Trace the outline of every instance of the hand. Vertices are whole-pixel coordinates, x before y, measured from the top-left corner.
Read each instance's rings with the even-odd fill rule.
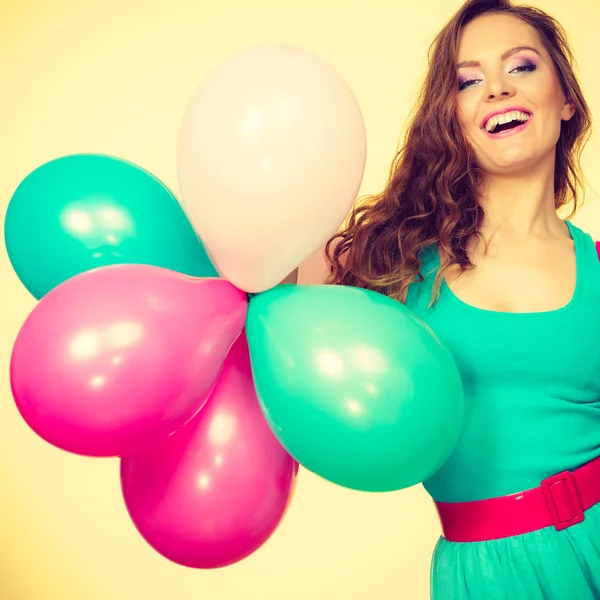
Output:
[[[280,283],[281,284],[297,284],[298,280],[298,274],[299,268],[296,268],[296,269],[286,276]]]

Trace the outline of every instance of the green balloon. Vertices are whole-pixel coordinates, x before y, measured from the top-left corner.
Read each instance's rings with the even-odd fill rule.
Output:
[[[156,177],[132,163],[113,157],[95,154],[78,154],[59,158],[46,163],[32,171],[20,184],[11,198],[5,218],[5,243],[13,268],[26,288],[38,299],[65,280],[90,269],[115,264],[148,264],[199,277],[218,277],[218,274],[176,198]]]
[[[442,466],[456,445],[462,431],[465,410],[462,382],[454,359],[426,324],[402,304],[379,293],[353,287],[280,285],[250,298],[246,328],[254,380],[260,404],[269,425],[284,448],[304,467],[327,480],[351,489],[379,492],[403,489],[424,481]]]

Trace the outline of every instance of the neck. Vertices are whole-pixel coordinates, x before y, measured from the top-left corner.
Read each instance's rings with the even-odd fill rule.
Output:
[[[554,160],[549,166],[538,163],[537,167],[527,171],[509,175],[503,174],[487,174],[479,202],[485,211],[485,217],[481,232],[484,238],[490,242],[492,237],[497,241],[508,239],[512,242],[529,238],[563,237],[569,234],[565,224],[556,213],[554,193]]]

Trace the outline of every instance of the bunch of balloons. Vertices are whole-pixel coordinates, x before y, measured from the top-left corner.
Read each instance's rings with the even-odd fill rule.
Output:
[[[6,248],[18,278],[39,301],[19,331],[11,357],[11,387],[20,414],[35,433],[58,448],[85,456],[120,458],[123,497],[135,527],[153,548],[176,563],[196,568],[216,568],[237,562],[258,549],[275,531],[291,501],[300,464],[333,483],[364,491],[398,490],[425,480],[443,464],[459,437],[463,415],[462,387],[453,359],[429,329],[403,305],[371,291],[341,286],[278,285],[296,266],[325,243],[342,223],[356,199],[365,166],[365,127],[355,98],[339,74],[326,61],[298,47],[265,43],[235,54],[210,72],[191,98],[181,125],[177,160],[182,203],[152,174],[129,162],[100,154],[75,154],[55,159],[34,170],[20,183],[10,202],[5,221]]]

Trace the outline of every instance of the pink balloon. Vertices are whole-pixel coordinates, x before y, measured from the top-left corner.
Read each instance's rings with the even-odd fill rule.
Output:
[[[245,558],[267,541],[283,518],[292,497],[297,479],[298,465],[279,444],[262,414],[254,388],[246,339],[243,333],[229,353],[215,390],[203,410],[189,423],[160,446],[151,451],[122,459],[121,466],[122,489],[128,511],[139,532],[155,550],[173,562],[189,567],[206,569],[226,566]]]
[[[11,382],[14,399],[23,418],[36,433],[50,443],[66,451],[89,456],[121,456],[153,446],[180,428],[200,410],[213,388],[229,349],[243,328],[247,310],[247,296],[224,279],[196,278],[158,267],[143,265],[114,265],[82,273],[62,283],[42,298],[23,325],[14,344],[11,362]]]

